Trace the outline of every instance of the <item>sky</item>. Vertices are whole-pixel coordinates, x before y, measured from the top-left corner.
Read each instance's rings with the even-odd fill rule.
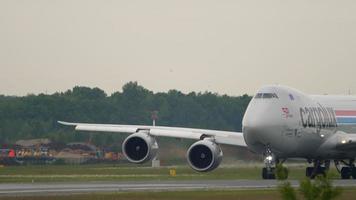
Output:
[[[110,94],[115,91],[121,91],[122,86],[129,81],[136,81],[141,85],[155,92],[164,92],[174,88],[187,93],[192,91],[199,92],[209,91],[229,95],[254,94],[257,89],[266,84],[274,84],[287,85],[312,94],[356,94],[356,1],[352,0],[244,0],[63,0],[0,0],[0,94],[13,95],[20,95],[58,92],[78,86],[98,87]]]

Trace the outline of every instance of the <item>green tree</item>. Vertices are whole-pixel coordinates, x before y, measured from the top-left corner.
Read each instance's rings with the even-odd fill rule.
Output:
[[[333,186],[332,181],[329,177],[329,175],[323,176],[319,175],[321,176],[317,176],[315,180],[313,181],[309,178],[305,178],[304,180],[300,181],[300,185],[299,190],[300,194],[305,198],[302,199],[309,200],[331,200],[336,198],[340,196],[342,192],[341,188]],[[278,187],[282,197],[282,199],[287,200],[296,200],[297,198],[296,191],[291,185],[289,181],[283,180]]]
[[[332,181],[329,177],[328,175],[324,176],[318,175],[313,183],[309,178],[304,179],[300,184],[300,191],[306,200],[313,200],[317,199],[324,200],[329,200],[334,199],[339,196],[341,195],[341,188],[332,186]]]
[[[291,186],[290,182],[286,181],[283,181],[278,187],[279,190],[281,194],[283,200],[296,200],[297,198],[296,192],[294,188]]]

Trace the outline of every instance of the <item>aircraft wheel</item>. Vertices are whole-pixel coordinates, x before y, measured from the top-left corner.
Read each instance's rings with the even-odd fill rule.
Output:
[[[275,173],[274,175],[275,168],[271,168],[270,172],[269,169],[268,171],[266,167],[265,166],[262,170],[262,178],[265,179],[275,179]]]
[[[356,179],[356,169],[354,166],[351,171],[351,175],[353,179]]]
[[[313,179],[318,175],[321,175],[325,177],[326,175],[326,168],[324,167],[318,167],[318,168],[315,173],[316,174],[313,174],[314,170],[314,167],[307,167],[306,170],[306,177],[310,177],[308,178]]]
[[[350,167],[342,167],[341,172],[341,178],[344,179],[350,179],[351,174],[351,170]]]
[[[262,177],[263,179],[267,179],[267,170],[268,169],[264,168],[262,170]]]
[[[325,177],[326,175],[326,168],[324,167],[319,167],[317,171],[317,175],[321,175]]]
[[[270,172],[269,177],[269,179],[275,179],[275,175],[274,171],[275,171],[273,167],[271,174]]]
[[[308,177],[312,179],[314,178],[314,176],[312,177],[313,172],[314,168],[312,167],[307,167],[306,170],[306,177]]]

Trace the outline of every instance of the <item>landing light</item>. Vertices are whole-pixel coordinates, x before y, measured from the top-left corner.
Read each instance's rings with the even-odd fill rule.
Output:
[[[346,140],[342,140],[341,143],[344,144],[346,143]]]
[[[273,159],[273,157],[272,156],[268,156],[265,158],[269,161],[272,161]]]

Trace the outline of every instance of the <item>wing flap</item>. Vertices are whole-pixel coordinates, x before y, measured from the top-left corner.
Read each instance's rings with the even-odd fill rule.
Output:
[[[243,137],[243,133],[229,136],[222,136],[216,135],[215,137],[215,141],[220,144],[225,144],[239,146],[243,147],[247,147],[247,145]]]

